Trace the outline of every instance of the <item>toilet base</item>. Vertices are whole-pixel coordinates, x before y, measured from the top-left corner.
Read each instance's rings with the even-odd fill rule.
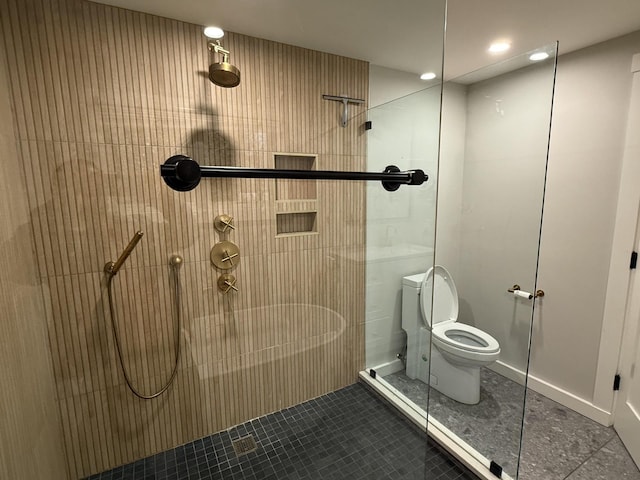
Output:
[[[472,405],[479,403],[480,397],[480,366],[460,366],[449,363],[442,355],[438,348],[433,348],[431,360],[431,386],[448,397],[461,403]]]
[[[418,379],[429,385],[430,340],[430,333],[426,328],[420,327],[418,335],[407,335],[407,342],[406,363],[405,374],[412,379]]]
[[[446,396],[461,403],[473,405],[479,403],[480,397],[480,366],[463,366],[455,365],[446,360],[436,346],[431,350],[430,339],[430,332],[425,328],[420,328],[418,335],[407,335],[406,375],[412,379],[417,379],[434,388]]]

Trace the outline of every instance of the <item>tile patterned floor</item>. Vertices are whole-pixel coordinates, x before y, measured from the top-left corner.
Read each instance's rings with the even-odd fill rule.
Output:
[[[527,401],[520,476],[520,480],[596,480],[615,479],[640,480],[640,472],[621,442],[614,429],[610,427],[604,427],[573,411],[530,390],[527,395]]]
[[[91,476],[89,480],[148,480],[152,479],[183,480],[227,479],[266,480],[305,479],[340,480],[403,480],[471,480],[477,478],[468,473],[447,455],[427,441],[426,435],[402,419],[386,404],[359,383],[277,413],[262,417],[219,433],[110,471]],[[259,447],[255,452],[237,456],[230,442],[251,434]]]
[[[614,436],[612,439],[571,473],[566,479],[571,480],[614,479],[619,480],[636,480],[640,479],[640,473],[630,457],[624,446],[618,437]]]
[[[640,480],[640,472],[631,459],[612,428],[604,427],[577,413],[529,389],[527,396],[524,434],[519,480],[596,480],[615,479]],[[453,401],[432,389],[430,393],[431,397],[430,414],[441,422],[487,457],[496,460],[511,476],[515,474],[524,393],[523,387],[488,369],[482,369],[481,382],[481,400],[478,405],[470,406]],[[425,405],[429,394],[427,386],[421,382],[409,379],[402,371],[384,378],[420,406]]]
[[[451,399],[434,389],[429,392],[428,386],[420,381],[410,379],[402,371],[384,378],[386,380],[421,407],[426,410],[427,398],[431,394],[429,409],[429,413],[486,457],[502,466],[505,472],[514,478],[517,467],[522,413],[524,406],[524,388],[500,375],[483,368],[481,378],[481,386],[480,403],[476,405],[465,405]]]

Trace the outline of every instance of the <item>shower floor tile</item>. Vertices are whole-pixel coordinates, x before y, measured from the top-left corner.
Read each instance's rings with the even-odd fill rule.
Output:
[[[282,480],[286,479],[361,480],[387,479],[444,480],[471,480],[476,478],[429,441],[424,433],[408,423],[382,401],[359,383],[307,402],[251,421],[219,433],[110,471],[91,476],[89,480],[120,479],[140,480],[153,479],[199,480],[212,479]],[[252,434],[258,448],[254,452],[237,455],[231,442]]]

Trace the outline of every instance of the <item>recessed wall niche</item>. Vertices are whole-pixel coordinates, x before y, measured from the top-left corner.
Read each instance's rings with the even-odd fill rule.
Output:
[[[284,236],[301,235],[317,233],[317,180],[309,180],[276,179],[276,230],[277,236]],[[300,154],[274,154],[274,160],[275,168],[287,170],[314,170],[316,166],[316,156]]]

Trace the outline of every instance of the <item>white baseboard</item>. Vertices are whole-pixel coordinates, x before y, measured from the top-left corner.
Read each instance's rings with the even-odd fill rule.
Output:
[[[527,386],[532,390],[560,404],[605,426],[612,426],[613,418],[612,413],[602,409],[587,400],[582,398],[548,382],[529,374]],[[497,361],[488,368],[522,385],[526,376],[525,372],[499,361]]]
[[[526,373],[509,365],[498,360],[487,367],[491,370],[519,384],[524,386],[526,377]]]

